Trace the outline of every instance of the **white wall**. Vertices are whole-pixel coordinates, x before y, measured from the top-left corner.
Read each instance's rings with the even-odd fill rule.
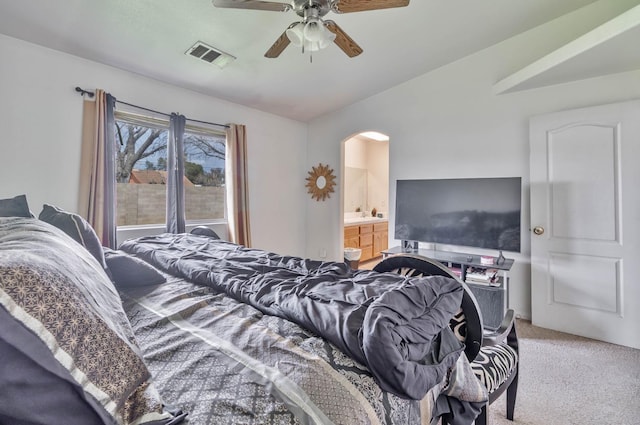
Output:
[[[366,170],[366,180],[367,184],[365,201],[356,205],[368,213],[375,207],[378,212],[386,214],[388,203],[389,166],[388,141],[380,141],[370,140],[359,137],[354,137],[345,141],[344,146],[344,167],[351,167]],[[345,192],[344,207],[344,212],[355,212],[354,199],[348,199],[347,191]]]
[[[355,214],[359,211],[358,215],[366,211],[368,199],[367,175],[366,148],[368,142],[358,137],[354,137],[345,141],[345,147],[344,166],[342,175],[343,199],[343,210],[345,213]]]
[[[388,215],[389,178],[389,143],[386,141],[370,141],[368,144],[367,154],[368,184],[368,209],[370,213],[374,207],[378,213],[383,213],[386,218]]]
[[[90,90],[101,87],[121,100],[164,112],[180,112],[189,118],[220,123],[239,123],[247,126],[252,246],[288,254],[304,255],[306,241],[305,190],[307,125],[165,84],[151,79],[0,35],[0,199],[26,193],[32,211],[38,215],[44,203],[50,203],[71,211],[77,211],[79,181],[82,99],[73,89],[77,86]]]
[[[367,154],[366,156],[368,142],[358,137],[353,137],[355,138],[351,138],[345,142],[345,156],[344,165],[347,167],[351,167],[363,169],[367,169]]]
[[[393,207],[395,203],[395,180],[400,179],[424,178],[519,176],[523,178],[523,216],[522,253],[507,255],[517,260],[512,271],[510,305],[523,317],[531,317],[530,296],[529,171],[528,119],[533,115],[554,111],[631,99],[640,97],[640,71],[614,75],[532,90],[497,96],[492,93],[492,85],[505,76],[612,17],[620,11],[609,11],[610,2],[602,1],[578,12],[534,29],[497,45],[311,122],[309,130],[308,164],[323,162],[338,170],[343,159],[343,141],[359,131],[374,130],[390,136],[390,247],[400,243],[394,239]],[[329,259],[339,259],[342,254],[340,187],[336,195],[321,203],[308,201],[307,255],[311,255],[326,248]],[[469,252],[483,252],[465,248]]]

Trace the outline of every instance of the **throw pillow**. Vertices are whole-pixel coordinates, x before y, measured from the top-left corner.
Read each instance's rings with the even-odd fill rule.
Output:
[[[106,268],[102,245],[97,235],[89,223],[83,218],[77,214],[71,213],[51,205],[45,204],[38,218],[58,228],[64,232],[87,249],[100,264],[104,268]]]
[[[138,258],[121,251],[112,250],[108,248],[104,248],[104,252],[105,260],[113,282],[118,287],[125,287],[151,285],[163,283],[166,281],[165,277],[156,269],[151,265]]]
[[[11,198],[5,199],[0,199],[0,217],[32,217],[27,201],[25,194]]]
[[[0,422],[15,424],[79,424],[162,425],[175,424],[177,419],[163,408],[163,402],[154,386],[116,289],[87,250],[69,241],[68,235],[44,221],[22,218],[0,219],[0,341],[0,359],[7,362],[0,370]],[[17,368],[21,374],[8,372],[7,367]]]
[[[193,228],[190,233],[196,235],[208,236],[214,239],[220,239],[216,232],[209,228],[205,226],[198,226],[194,228]]]

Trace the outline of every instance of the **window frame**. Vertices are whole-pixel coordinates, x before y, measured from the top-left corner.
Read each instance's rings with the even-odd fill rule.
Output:
[[[226,182],[227,178],[226,173],[227,168],[226,163],[227,159],[226,154],[226,132],[220,130],[199,122],[196,124],[190,124],[187,118],[187,123],[185,126],[185,133],[193,134],[208,137],[213,136],[218,137],[222,136],[225,141],[225,189],[223,214],[222,218],[201,219],[189,220],[185,217],[186,232],[194,227],[203,225],[222,226],[228,234],[228,221],[226,204],[227,200],[226,187]],[[120,122],[168,131],[170,123],[169,118],[141,114],[129,111],[118,110],[114,111],[114,122]],[[116,233],[131,237],[136,237],[128,235],[146,235],[150,232],[157,233],[157,231],[166,229],[166,223],[141,224],[127,225],[118,225],[116,221]],[[115,200],[117,203],[117,194]],[[118,240],[124,240],[119,237]]]

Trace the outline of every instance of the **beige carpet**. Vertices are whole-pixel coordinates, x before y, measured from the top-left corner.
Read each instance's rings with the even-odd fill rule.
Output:
[[[514,421],[505,419],[505,394],[490,406],[490,425],[640,425],[640,351],[532,326],[530,322],[519,320],[517,324],[520,344],[520,374]]]

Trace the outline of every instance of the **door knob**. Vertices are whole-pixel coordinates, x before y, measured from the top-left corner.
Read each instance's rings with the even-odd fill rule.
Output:
[[[533,228],[533,233],[536,235],[542,235],[544,232],[544,228],[540,226],[537,226]]]

